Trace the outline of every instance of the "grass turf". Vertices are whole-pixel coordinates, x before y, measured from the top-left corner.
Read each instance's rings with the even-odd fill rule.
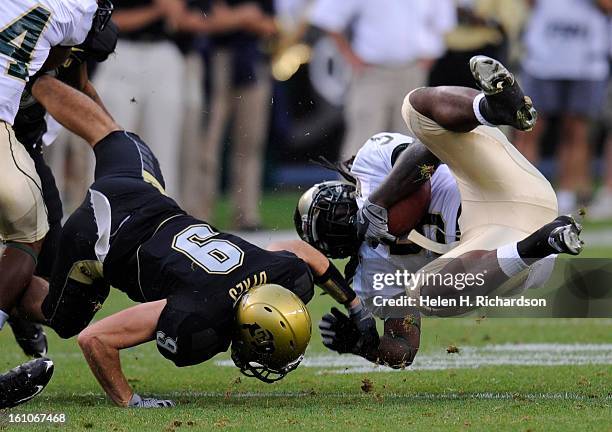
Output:
[[[207,430],[410,430],[537,431],[560,430],[612,430],[612,367],[607,365],[557,366],[492,366],[475,369],[455,369],[435,371],[404,371],[392,373],[321,375],[317,369],[301,367],[279,383],[268,385],[241,376],[235,368],[217,366],[212,362],[180,370],[161,357],[152,343],[124,352],[122,356],[123,366],[131,384],[141,394],[169,397],[178,402],[177,408],[164,410],[131,410],[114,408],[105,397],[90,372],[74,340],[62,341],[50,331],[50,353],[56,365],[55,377],[43,394],[27,404],[9,411],[0,412],[0,430],[11,430],[19,426],[10,422],[9,414],[22,413],[65,413],[68,419],[64,425],[68,430],[154,431]],[[445,353],[448,346],[477,346],[508,343],[612,343],[612,319],[491,319],[457,318],[453,319],[423,319],[421,353]],[[289,229],[296,194],[286,194],[264,209],[264,223],[268,228]],[[0,331],[0,369],[10,368],[24,360],[9,331]],[[115,290],[98,316],[102,317],[130,305],[130,300]],[[310,306],[315,324],[331,305],[327,297],[317,296]],[[611,257],[612,248],[593,248],[585,250],[585,257]],[[326,352],[316,331],[308,355]],[[31,424],[20,426],[28,430],[53,430],[63,425]],[[218,221],[227,221],[229,213],[226,201],[217,212]]]
[[[612,367],[602,365],[568,366],[487,367],[436,371],[407,371],[392,373],[321,375],[314,368],[300,368],[279,383],[268,385],[243,377],[233,368],[217,366],[212,362],[180,370],[161,357],[152,343],[124,352],[122,358],[126,375],[137,391],[144,395],[159,395],[174,399],[179,403],[178,408],[163,410],[131,410],[114,408],[104,396],[87,367],[74,340],[62,341],[52,334],[50,338],[51,353],[56,365],[55,377],[44,393],[28,404],[3,413],[0,417],[0,429],[11,429],[16,425],[9,423],[9,413],[66,413],[69,430],[103,430],[122,431],[147,430],[324,430],[346,428],[353,430],[493,430],[609,430],[612,423],[612,401],[610,391]],[[502,343],[610,343],[611,320],[547,319],[527,320],[458,318],[454,319],[424,319],[422,353],[443,352],[451,343],[458,347]],[[24,359],[11,338],[10,331],[0,332],[0,367],[6,370]],[[99,315],[105,315],[129,305],[129,299],[115,291]],[[328,297],[317,296],[311,307],[315,323],[330,305]],[[315,331],[309,354],[323,353],[325,349]],[[53,424],[27,425],[29,430],[50,430]],[[371,389],[362,390],[364,378],[371,382]]]

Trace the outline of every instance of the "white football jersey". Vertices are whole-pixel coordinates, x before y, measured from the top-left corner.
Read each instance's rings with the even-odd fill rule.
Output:
[[[376,295],[392,296],[405,291],[403,287],[396,288],[387,286],[381,291],[375,291],[371,280],[372,273],[393,273],[397,270],[414,272],[439,256],[433,253],[412,245],[392,246],[380,245],[374,249],[364,243],[360,246],[359,257],[360,264],[353,280],[353,288],[363,299]],[[406,147],[415,142],[415,138],[397,133],[379,133],[368,140],[357,154],[350,172],[358,181],[358,191],[357,203],[360,209],[365,200],[384,180],[391,171],[395,161]],[[450,243],[459,240],[458,224],[461,202],[460,194],[454,177],[446,165],[440,165],[431,178],[431,200],[421,233],[431,240],[440,243]]]
[[[22,92],[29,78],[38,72],[48,57],[51,46],[75,46],[84,41],[92,25],[92,21],[97,8],[97,0],[2,0],[0,6],[0,120],[12,124],[17,113]]]

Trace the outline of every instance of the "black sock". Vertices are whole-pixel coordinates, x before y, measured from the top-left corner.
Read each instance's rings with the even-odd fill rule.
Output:
[[[516,120],[516,113],[524,104],[524,93],[516,81],[512,86],[507,88],[502,92],[495,95],[488,95],[481,99],[479,106],[480,111],[484,118],[491,123],[497,125],[506,125],[515,126]]]
[[[552,222],[544,226],[523,240],[517,243],[517,250],[520,257],[528,264],[528,259],[541,259],[553,254],[559,253],[558,251],[550,245],[548,241],[551,233],[554,229],[572,223],[572,219],[567,216],[560,216]]]

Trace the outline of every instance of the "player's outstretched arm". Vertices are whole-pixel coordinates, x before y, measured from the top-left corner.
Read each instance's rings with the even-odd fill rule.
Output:
[[[114,403],[120,406],[144,406],[138,405],[151,400],[144,400],[134,393],[121,369],[119,350],[139,345],[154,339],[155,332],[160,315],[166,304],[166,299],[153,302],[144,303],[119,312],[91,325],[81,332],[78,337],[78,342],[93,373],[104,390]],[[158,407],[173,406],[171,401],[155,401]]]
[[[332,262],[319,251],[307,243],[301,240],[293,240],[274,243],[268,246],[268,250],[278,251],[285,250],[293,253],[309,265],[314,275],[314,282],[339,303],[344,305],[347,309],[352,323],[357,333],[352,349],[355,352],[366,352],[378,348],[379,340],[375,320],[371,313],[362,303],[360,299]]]
[[[99,105],[86,95],[50,76],[41,76],[34,84],[32,88],[32,94],[58,122],[71,131],[85,140],[93,147],[101,140],[113,131],[122,130]]]
[[[288,251],[293,253],[305,262],[310,268],[313,273],[315,281],[322,289],[339,303],[350,307],[351,303],[356,301],[356,294],[346,282],[339,272],[329,259],[318,250],[302,240],[278,241],[267,246],[267,250],[274,251]]]

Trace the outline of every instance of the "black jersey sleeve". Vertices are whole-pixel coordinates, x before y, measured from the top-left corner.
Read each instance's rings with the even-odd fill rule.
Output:
[[[270,282],[280,285],[291,291],[299,297],[306,304],[311,300],[314,294],[314,285],[312,272],[307,264],[293,253],[286,251],[280,251],[278,252],[269,252],[274,264],[269,270],[270,276]]]

